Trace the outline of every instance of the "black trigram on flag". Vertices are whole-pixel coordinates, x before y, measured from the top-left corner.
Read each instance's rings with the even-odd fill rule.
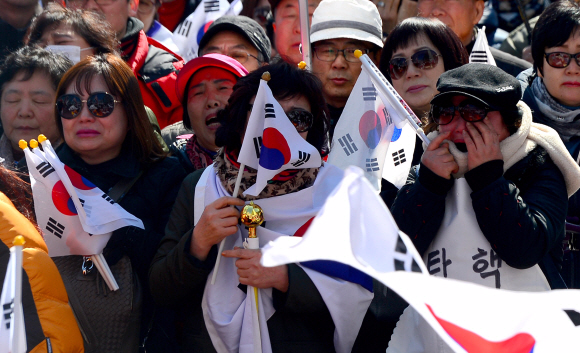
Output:
[[[307,163],[311,156],[311,154],[301,151],[299,151],[299,160],[296,162],[291,164],[295,167],[298,167],[306,163]]]
[[[271,103],[266,103],[265,106],[265,118],[276,118],[275,114],[274,105]]]
[[[354,143],[350,135],[351,134],[346,134],[346,135],[338,139],[338,140],[340,144],[347,156],[354,153],[354,152],[358,151],[358,149]]]
[[[366,101],[376,101],[377,93],[376,88],[373,86],[369,87],[364,87],[362,88],[363,96],[363,100]]]
[[[394,165],[395,166],[397,166],[406,162],[406,157],[404,151],[404,149],[400,149],[400,150],[393,153],[392,154]]]
[[[115,205],[115,201],[112,199],[106,194],[102,194],[102,198],[106,200],[108,202],[113,205],[114,203]]]
[[[258,158],[260,158],[260,154],[262,142],[262,138],[260,135],[259,137],[255,137],[253,140],[256,154],[257,159]]]
[[[49,219],[45,228],[46,230],[60,238],[62,238],[65,228],[62,224],[59,223],[55,220],[53,218],[49,217]]]
[[[43,162],[36,166],[36,168],[41,175],[45,178],[53,172],[55,171],[53,167],[47,162]]]
[[[176,31],[179,34],[186,37],[188,36],[192,25],[192,22],[188,20],[186,20],[181,24],[180,24]]]
[[[85,200],[79,198],[80,201],[83,208],[84,209],[87,216],[89,218],[91,213],[92,207],[88,205],[85,205]]]
[[[204,11],[205,13],[219,11],[219,0],[209,0],[204,3]]]
[[[10,329],[11,320],[11,316],[14,310],[14,300],[12,297],[12,300],[8,303],[3,304],[3,314],[7,330]]]
[[[399,234],[393,257],[394,259],[394,266],[397,271],[405,270],[405,264],[411,261],[411,272],[422,272],[419,266],[413,257],[411,253],[407,252],[407,248],[405,245]]]
[[[565,312],[576,327],[580,326],[580,313],[574,310],[570,310],[564,310]]]
[[[378,171],[380,170],[379,165],[378,161],[377,163],[377,158],[372,158],[374,159],[366,159],[366,170],[367,172]]]
[[[473,50],[470,55],[470,61],[474,63],[488,63],[488,59],[487,54],[485,50]]]

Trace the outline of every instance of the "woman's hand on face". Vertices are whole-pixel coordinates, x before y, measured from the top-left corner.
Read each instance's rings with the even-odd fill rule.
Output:
[[[228,236],[236,233],[238,221],[240,213],[236,208],[230,206],[244,206],[244,200],[231,197],[221,197],[210,204],[206,206],[198,222],[193,231],[190,252],[190,254],[203,261],[205,260],[212,246],[218,243],[223,239]]]
[[[457,172],[459,168],[453,156],[449,151],[449,146],[448,142],[442,143],[450,134],[450,132],[446,132],[440,134],[434,139],[429,144],[421,159],[422,164],[436,174],[446,179],[451,179],[451,175]]]
[[[240,283],[258,288],[275,288],[282,292],[287,292],[289,284],[287,265],[272,267],[264,267],[260,264],[261,254],[261,250],[252,250],[235,247],[234,250],[227,250],[222,253],[223,257],[238,258],[235,263]]]
[[[464,138],[468,153],[468,170],[471,170],[487,162],[494,160],[502,160],[503,158],[500,147],[499,135],[495,130],[487,116],[483,121],[474,123],[466,122],[466,128],[463,132]]]

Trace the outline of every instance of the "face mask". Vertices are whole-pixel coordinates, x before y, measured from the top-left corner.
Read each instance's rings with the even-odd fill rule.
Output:
[[[78,46],[70,45],[48,45],[45,49],[54,53],[60,54],[70,59],[74,63],[72,64],[77,64],[80,60],[80,52],[87,50],[92,49],[92,47],[82,49]]]

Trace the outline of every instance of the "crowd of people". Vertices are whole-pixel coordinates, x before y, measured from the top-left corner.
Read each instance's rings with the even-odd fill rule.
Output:
[[[268,87],[299,134],[325,158],[332,150],[333,133],[362,70],[356,49],[368,56],[421,121],[430,144],[416,138],[412,167],[406,183],[401,189],[383,179],[380,194],[401,230],[410,236],[431,275],[457,279],[495,288],[523,291],[580,288],[580,241],[573,224],[580,224],[580,7],[575,1],[419,0],[309,0],[310,42],[302,43],[299,0],[244,0],[241,14],[228,13],[197,28],[187,18],[205,5],[204,0],[0,0],[0,223],[0,284],[3,280],[14,235],[25,236],[23,296],[28,351],[67,352],[220,352],[253,351],[255,343],[246,336],[247,288],[259,288],[262,314],[268,321],[260,345],[268,352],[398,352],[401,347],[388,347],[391,337],[419,340],[426,351],[444,351],[444,344],[423,339],[430,336],[412,328],[414,311],[393,291],[374,280],[372,294],[356,283],[340,280],[299,263],[269,268],[260,265],[261,252],[244,248],[242,240],[249,232],[239,222],[241,207],[257,199],[265,210],[263,226],[270,236],[301,236],[343,175],[343,171],[326,161],[316,168],[288,169],[276,175],[256,197],[243,193],[256,183],[257,171],[237,161],[261,82],[269,72]],[[79,299],[64,271],[68,259],[51,255],[42,237],[49,234],[37,224],[27,161],[20,141],[35,139],[44,134],[63,163],[144,223],[142,228],[129,226],[114,230],[102,254],[113,269],[127,263],[133,276],[120,292],[129,297],[130,305],[116,309],[116,331],[101,329],[109,313]],[[495,65],[468,62],[483,24]],[[186,28],[198,32],[196,57],[187,62],[173,34]],[[304,45],[310,46],[312,67],[299,68]],[[118,292],[99,291],[104,304]],[[211,284],[215,263],[221,263],[215,286]],[[79,262],[77,277],[85,278]]]

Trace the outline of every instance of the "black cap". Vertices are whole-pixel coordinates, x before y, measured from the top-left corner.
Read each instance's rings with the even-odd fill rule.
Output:
[[[245,16],[222,16],[213,22],[203,36],[199,44],[198,55],[202,56],[201,52],[213,36],[223,31],[230,31],[241,34],[244,37],[262,54],[266,62],[270,62],[271,52],[271,44],[263,28],[254,20]]]
[[[460,95],[471,97],[489,106],[492,110],[503,111],[513,111],[517,109],[516,105],[522,97],[521,85],[517,79],[496,66],[477,63],[470,63],[445,72],[441,75],[437,83],[437,89],[440,93],[431,100],[431,104],[440,104],[447,101],[453,96]]]

